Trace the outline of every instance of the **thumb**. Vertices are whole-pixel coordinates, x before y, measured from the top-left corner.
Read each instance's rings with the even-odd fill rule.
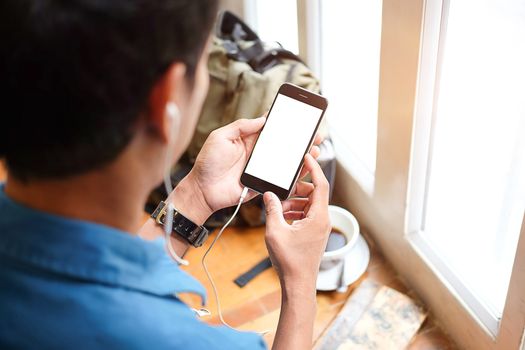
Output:
[[[286,222],[285,221],[283,215],[283,210],[281,202],[275,194],[271,192],[266,192],[263,196],[264,201],[266,210],[266,217],[267,225],[269,226],[278,225]]]
[[[225,127],[226,132],[229,138],[233,139],[246,136],[257,133],[259,131],[260,131],[265,123],[266,119],[265,117],[260,117],[255,119],[239,119]]]

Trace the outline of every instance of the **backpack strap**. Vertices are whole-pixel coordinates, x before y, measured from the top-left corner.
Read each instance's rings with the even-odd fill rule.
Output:
[[[268,50],[263,52],[257,56],[252,58],[248,63],[254,71],[262,73],[276,65],[282,63],[282,60],[285,59],[296,61],[305,64],[298,56],[291,52],[287,50],[280,48]]]
[[[215,30],[217,37],[223,40],[222,45],[225,49],[228,57],[236,61],[248,63],[253,70],[259,73],[263,73],[274,66],[281,63],[281,59],[289,59],[303,63],[299,57],[291,52],[282,48],[265,49],[264,45],[258,36],[247,24],[234,14],[228,11],[223,11],[219,16]],[[241,42],[245,44],[253,41],[253,44],[247,47],[241,47]]]
[[[225,40],[240,41],[238,40],[251,41],[260,41],[260,39],[256,33],[243,21],[238,17],[232,13],[228,11],[222,11],[219,15],[215,29],[215,35],[219,38]]]

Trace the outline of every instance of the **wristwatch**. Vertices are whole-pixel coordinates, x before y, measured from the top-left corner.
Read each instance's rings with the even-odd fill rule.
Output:
[[[207,239],[209,231],[204,227],[196,224],[176,210],[174,208],[173,219],[172,232],[176,233],[194,247],[200,247],[204,242]],[[164,226],[168,207],[167,203],[161,201],[151,216],[159,225]]]

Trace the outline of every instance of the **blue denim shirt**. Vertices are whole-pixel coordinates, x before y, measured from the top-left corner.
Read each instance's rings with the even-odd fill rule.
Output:
[[[192,310],[177,297],[178,292],[196,293],[205,299],[205,290],[199,282],[181,270],[165,253],[162,239],[150,242],[108,226],[51,215],[25,207],[8,198],[0,184],[0,348],[60,348],[93,349],[97,348],[156,349],[262,349],[267,347],[261,337],[254,333],[238,332],[225,327],[210,326],[200,321]]]

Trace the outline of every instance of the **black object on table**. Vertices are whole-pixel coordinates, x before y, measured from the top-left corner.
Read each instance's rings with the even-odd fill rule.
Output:
[[[244,273],[234,280],[234,283],[238,285],[241,288],[245,286],[248,283],[254,278],[261,273],[272,266],[272,264],[269,257],[265,258],[254,266],[251,269]]]

